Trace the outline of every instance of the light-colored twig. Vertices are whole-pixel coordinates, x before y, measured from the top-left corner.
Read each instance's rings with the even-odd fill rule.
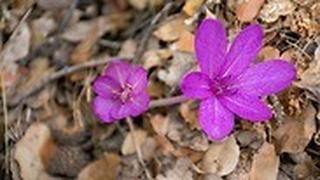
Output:
[[[3,74],[1,74],[1,85],[2,99],[2,103],[4,115],[4,124],[5,128],[4,132],[5,144],[5,171],[6,175],[9,175],[9,169],[10,165],[9,162],[10,157],[9,150],[9,146],[8,129],[8,110],[7,105],[6,90],[4,80]]]
[[[182,96],[177,96],[165,98],[164,99],[152,100],[150,103],[149,107],[150,109],[153,108],[161,107],[165,106],[169,106],[183,102],[189,99],[187,99],[187,98],[181,95]]]
[[[132,120],[129,116],[126,120],[127,123],[131,132],[133,143],[135,147],[137,153],[138,159],[148,179],[151,180],[153,179],[143,159],[143,157],[140,146],[137,144],[136,139],[134,131],[135,132],[134,124],[133,126]]]

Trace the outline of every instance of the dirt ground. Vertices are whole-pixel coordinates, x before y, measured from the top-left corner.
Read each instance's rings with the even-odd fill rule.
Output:
[[[167,180],[276,180],[313,180],[320,179],[320,0],[117,0],[0,0],[0,106],[0,180],[67,180],[71,179],[88,180],[129,180],[144,179]],[[297,78],[290,87],[280,93],[269,96],[265,100],[273,109],[273,118],[265,123],[250,123],[237,118],[235,127],[231,135],[223,142],[211,142],[202,131],[198,124],[197,112],[200,102],[191,100],[179,103],[161,104],[161,100],[180,95],[179,82],[184,74],[197,68],[194,51],[194,33],[200,21],[207,17],[218,19],[225,25],[229,40],[233,39],[246,24],[259,23],[264,28],[264,45],[258,56],[258,61],[269,59],[285,59],[294,64],[297,70]],[[149,79],[148,92],[154,104],[148,111],[130,121],[122,120],[109,124],[102,123],[94,114],[91,105],[94,94],[92,87],[93,80],[102,73],[110,60],[119,57],[140,65],[147,70]]]

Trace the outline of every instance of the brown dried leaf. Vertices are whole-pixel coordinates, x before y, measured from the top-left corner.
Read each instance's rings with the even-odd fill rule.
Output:
[[[295,7],[293,3],[289,0],[280,0],[282,1],[274,0],[269,0],[267,4],[263,6],[262,10],[260,12],[260,18],[264,21],[268,23],[270,23],[274,22],[281,16],[282,16],[290,14],[294,11]]]
[[[143,67],[148,70],[151,68],[163,65],[167,59],[171,57],[172,56],[172,52],[170,50],[166,49],[158,49],[154,50],[150,50],[145,53],[144,54],[142,58],[143,63]]]
[[[32,47],[36,47],[42,43],[49,34],[56,30],[57,26],[57,24],[53,18],[48,14],[44,14],[44,15],[37,19],[33,20],[31,24],[32,36]]]
[[[156,180],[176,180],[180,179],[185,180],[193,180],[192,167],[192,162],[190,159],[186,158],[180,158],[182,159],[178,159],[174,167],[166,172],[165,175],[158,175],[156,178]]]
[[[102,180],[100,179],[109,180],[115,180],[119,171],[119,165],[121,160],[119,156],[116,154],[108,154],[106,153],[99,159],[93,162],[87,166],[79,173],[78,178],[80,180]]]
[[[189,124],[191,129],[196,129],[200,130],[200,127],[198,123],[198,118],[197,112],[198,112],[196,108],[194,107],[195,105],[192,101],[188,101],[190,102],[182,103],[180,106],[179,110],[181,115],[185,121]]]
[[[147,136],[147,132],[143,130],[136,130],[128,133],[122,145],[121,150],[121,151],[123,155],[127,155],[132,154],[136,152],[136,146],[141,147],[142,145],[145,141]]]
[[[236,167],[239,160],[240,152],[239,147],[236,142],[234,136],[230,136],[230,137],[222,142],[212,144],[209,149],[204,156],[201,163],[202,167],[203,170],[207,173],[211,173],[216,174],[220,176],[223,176],[228,174],[232,172]]]
[[[236,13],[237,18],[242,22],[249,22],[253,20],[258,14],[261,8],[265,2],[265,0],[246,0],[248,1],[244,1],[239,5],[237,6]]]
[[[316,131],[316,125],[315,121],[316,111],[312,104],[310,103],[309,103],[305,110],[302,111],[302,114],[297,117],[286,117],[286,118],[283,125],[282,125],[275,131],[274,136],[277,141],[277,146],[278,144],[280,148],[280,152],[284,152],[293,153],[303,152],[305,148],[311,140],[312,136]]]
[[[184,19],[186,19],[182,16],[176,16],[178,17],[171,18],[165,21],[153,34],[155,36],[159,39],[163,41],[174,41],[178,39],[181,35],[185,28],[184,25]]]
[[[269,60],[279,58],[280,56],[280,52],[277,48],[270,46],[265,46],[267,47],[263,47],[260,52],[259,55],[259,59],[265,60]]]
[[[120,51],[118,55],[119,57],[124,58],[130,59],[134,58],[134,57],[136,50],[137,46],[137,42],[136,41],[132,39],[129,39],[125,41],[122,45]]]
[[[188,31],[186,30],[184,31],[183,31],[178,41],[173,44],[172,43],[171,49],[181,51],[192,53],[194,53],[194,35]]]
[[[168,85],[172,87],[176,85],[177,85],[181,78],[187,71],[191,69],[194,62],[193,55],[188,53],[178,52],[174,52],[174,56],[172,60],[171,61],[171,65],[165,70],[159,70],[158,73],[158,78],[164,82]]]
[[[167,134],[168,130],[169,123],[169,119],[168,117],[164,117],[163,115],[158,114],[156,115],[152,117],[151,117],[150,121],[153,128],[156,133],[162,136],[165,136]]]
[[[39,179],[48,180],[52,180],[57,179],[50,176],[45,172],[44,167],[42,163],[40,153],[41,155],[41,149],[46,146],[50,140],[51,142],[51,137],[49,128],[43,124],[37,123],[30,126],[26,132],[23,138],[16,144],[16,148],[14,156],[15,159],[19,165],[20,169],[20,174],[23,179],[28,180]]]
[[[72,1],[70,0],[37,0],[38,6],[43,9],[46,10],[55,10],[67,8],[71,5]]]
[[[278,172],[280,159],[279,161],[279,156],[277,156],[275,151],[275,147],[267,142],[265,142],[262,146],[258,153],[254,155],[253,160],[252,168],[250,172],[250,179],[255,180],[257,179],[262,180],[276,180]]]
[[[136,9],[139,10],[144,10],[148,5],[148,0],[128,0],[128,3]]]
[[[204,1],[205,0],[187,0],[184,6],[183,7],[183,11],[189,16],[193,16],[197,11],[198,13],[198,11],[202,5]]]

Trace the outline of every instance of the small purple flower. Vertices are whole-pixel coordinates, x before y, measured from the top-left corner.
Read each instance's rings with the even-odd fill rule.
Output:
[[[117,60],[110,63],[110,64],[106,69],[103,75],[99,77],[94,81],[93,90],[97,95],[93,102],[93,108],[96,115],[104,122],[110,123],[116,120],[122,119],[129,116],[137,116],[147,110],[150,99],[146,91],[148,81],[147,80],[147,72],[142,68],[137,66],[131,65],[121,60]]]
[[[187,97],[201,100],[198,116],[199,116],[199,124],[206,134],[213,140],[221,140],[231,133],[234,126],[234,114],[251,122],[262,122],[272,118],[272,111],[260,98],[280,91],[287,87],[295,79],[296,73],[295,67],[291,64],[285,61],[276,59],[256,64],[252,64],[262,46],[263,34],[262,28],[258,25],[251,25],[242,30],[235,39],[232,45],[228,48],[227,38],[225,30],[222,24],[218,21],[211,19],[207,19],[202,22],[197,31],[195,39],[195,49],[201,72],[193,72],[185,76],[181,84],[181,89],[184,95]]]

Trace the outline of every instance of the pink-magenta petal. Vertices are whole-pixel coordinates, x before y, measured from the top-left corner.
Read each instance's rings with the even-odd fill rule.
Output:
[[[261,100],[257,97],[239,92],[237,92],[232,95],[224,96],[219,97],[219,101],[227,108],[231,111],[239,116],[244,119],[247,120],[254,122],[260,122],[269,120],[272,116],[272,112],[270,108]]]
[[[122,60],[115,60],[117,61],[112,61],[106,69],[104,73],[104,75],[110,77],[116,81],[118,81],[122,88],[123,87],[124,87],[127,80],[130,75],[131,75],[132,71],[132,67],[126,62]]]
[[[223,68],[222,67],[221,75],[222,77],[226,77],[230,76],[235,77],[244,71],[256,57],[258,53],[262,46],[263,35],[263,31],[261,27],[258,25],[250,25],[240,32],[238,36],[235,39],[229,51],[226,56],[226,62]]]
[[[276,93],[284,89],[289,86],[296,76],[296,71],[294,65],[282,60],[272,60],[252,66],[239,77],[235,86],[237,88],[244,92],[249,93],[256,96],[262,96],[269,95],[273,93]]]
[[[127,105],[130,110],[130,115],[134,117],[139,115],[146,111],[147,110],[149,106],[150,98],[147,92],[143,91],[133,97],[132,96],[132,101],[129,102],[128,105]]]
[[[132,87],[134,92],[137,93],[142,92],[140,91],[145,91],[147,87],[148,82],[147,78],[147,74],[146,70],[140,67],[135,67],[132,71],[132,73],[128,79],[127,81]]]
[[[213,95],[210,87],[211,81],[207,75],[199,72],[193,72],[184,77],[180,86],[182,93],[187,97],[201,99],[209,97]]]
[[[107,76],[101,76],[97,78],[96,79],[93,84],[93,88],[94,92],[98,94],[98,95],[106,98],[110,98],[110,97],[114,96],[115,93],[120,92],[120,90],[121,88],[119,83],[112,78],[111,78]]]
[[[110,99],[106,99],[102,97],[98,96],[93,100],[93,102],[92,104],[94,112],[98,117],[101,121],[108,123],[114,122],[116,120],[110,116],[110,112],[111,110],[117,103],[115,102]]]
[[[206,74],[212,78],[218,74],[224,62],[225,55],[227,47],[227,39],[225,30],[221,22],[211,19],[204,19],[198,28],[195,38],[195,47],[196,55],[200,65],[201,71]]]
[[[230,134],[234,126],[234,115],[227,109],[214,97],[201,101],[199,112],[199,123],[204,132],[208,135],[211,140],[217,141],[222,140]]]

